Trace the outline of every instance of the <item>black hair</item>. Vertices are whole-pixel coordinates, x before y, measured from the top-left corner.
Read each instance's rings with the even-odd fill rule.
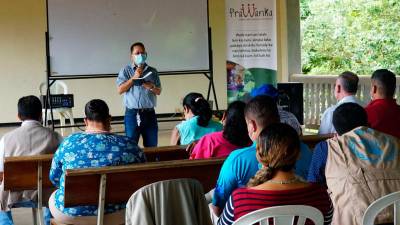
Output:
[[[377,81],[379,89],[381,90],[381,94],[382,94],[386,97],[393,97],[395,92],[396,86],[396,78],[394,73],[386,69],[380,69],[373,72],[371,79]]]
[[[27,120],[35,120],[40,121],[42,114],[42,105],[38,97],[31,95],[30,96],[26,96],[22,97],[18,100],[17,109],[18,107],[18,115],[22,121]]]
[[[267,127],[268,125],[272,123],[276,123],[280,122],[280,118],[277,107],[276,103],[271,97],[264,95],[260,95],[251,99],[247,104],[245,108],[245,116],[253,119],[263,128]]]
[[[247,127],[244,115],[244,111],[246,104],[241,101],[235,101],[230,103],[226,111],[225,118],[225,123],[223,131],[223,137],[231,143],[237,146],[242,147],[248,146],[251,141],[247,131]]]
[[[257,146],[256,155],[257,159],[263,166],[248,183],[247,186],[253,187],[272,179],[278,170],[288,172],[293,170],[297,161],[300,151],[300,141],[297,132],[289,125],[282,123],[274,123],[263,129],[257,140]]]
[[[195,116],[198,116],[197,124],[200,126],[205,127],[207,126],[212,116],[212,111],[209,104],[207,100],[205,100],[202,94],[193,92],[186,95],[183,100],[183,106],[185,106],[190,109]]]
[[[368,119],[367,114],[364,108],[359,105],[355,103],[344,103],[337,107],[333,113],[333,117],[332,122],[334,127],[339,135],[341,135],[352,130],[357,127],[362,126],[368,126]]]
[[[347,92],[353,94],[357,93],[359,79],[357,75],[354,73],[349,71],[345,71],[339,75],[340,82],[343,89]]]
[[[139,46],[144,49],[142,50],[145,50],[145,47],[143,43],[141,42],[136,42],[132,44],[130,48],[130,52],[132,53],[134,49],[134,47]]]
[[[92,99],[94,100],[90,100],[85,106],[85,115],[88,120],[105,123],[108,122],[109,118],[110,118],[109,109],[107,105],[103,100],[99,99]]]

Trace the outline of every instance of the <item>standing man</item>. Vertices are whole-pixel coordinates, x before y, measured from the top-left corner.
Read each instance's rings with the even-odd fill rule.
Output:
[[[338,102],[334,105],[326,109],[321,118],[321,122],[318,134],[325,134],[336,133],[335,129],[332,122],[333,117],[333,113],[338,106],[344,103],[348,103],[349,102],[358,104],[358,101],[355,96],[357,92],[359,79],[356,74],[349,71],[346,71],[339,75],[339,76],[336,80],[334,92],[335,97]]]
[[[152,147],[157,146],[158,138],[158,127],[157,120],[154,108],[156,105],[156,96],[161,94],[161,85],[158,73],[156,69],[146,64],[147,54],[144,44],[140,42],[136,42],[130,47],[131,55],[131,63],[121,69],[117,78],[118,92],[120,94],[124,94],[124,99],[123,101],[126,109],[124,122],[126,135],[134,140],[138,143],[140,135],[142,135],[144,147]]]

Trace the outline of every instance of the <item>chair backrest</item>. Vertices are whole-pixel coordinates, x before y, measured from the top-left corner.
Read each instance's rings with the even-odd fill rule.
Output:
[[[169,180],[157,182],[143,187],[134,193],[130,198],[126,206],[126,217],[125,225],[148,224],[191,224],[212,225],[207,202],[205,201],[204,192],[201,184],[199,181],[191,179],[175,179],[173,180]]]
[[[254,211],[250,213],[243,216],[233,223],[233,225],[245,225],[254,224],[258,222],[262,225],[269,225],[269,219],[272,218],[274,225],[290,225],[294,224],[295,218],[298,217],[297,225],[304,225],[307,219],[313,221],[315,225],[324,225],[324,218],[322,213],[317,209],[313,207],[304,205],[286,205],[284,206],[279,206],[266,208]]]
[[[68,94],[68,87],[65,82],[64,82],[60,80],[56,80],[53,85],[51,85],[50,91],[51,89],[51,94]],[[46,95],[47,82],[42,82],[39,87],[40,95]]]
[[[384,196],[378,199],[369,205],[369,206],[366,210],[363,217],[363,225],[373,225],[376,217],[382,210],[393,204],[394,204],[394,210],[393,214],[394,220],[394,225],[400,225],[400,190],[399,192],[395,192]]]
[[[79,205],[97,205],[99,200],[99,196],[102,178],[106,179],[105,186],[105,203],[125,203],[134,192],[144,186],[158,181],[182,178],[190,178],[198,180],[202,184],[205,191],[209,191],[214,187],[224,160],[222,157],[217,159],[201,160],[181,160],[157,162],[153,162],[141,164],[135,164],[123,166],[67,170],[65,177],[65,186],[64,207],[71,207]]]

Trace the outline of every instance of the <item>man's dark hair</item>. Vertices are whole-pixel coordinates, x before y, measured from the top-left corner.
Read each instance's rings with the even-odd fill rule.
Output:
[[[136,42],[132,44],[130,48],[130,51],[132,54],[134,47],[138,46],[142,47],[145,51],[145,47],[143,43],[141,42]]]
[[[42,114],[42,105],[38,97],[31,95],[29,96],[25,96],[19,99],[17,104],[18,110],[18,115],[19,117],[22,121],[27,120],[33,120],[40,121]]]
[[[88,120],[90,120],[103,123],[107,122],[110,117],[109,110],[108,106],[107,105],[103,100],[99,99],[92,99],[94,100],[90,100],[85,106],[85,115]]]
[[[342,87],[344,90],[345,91],[349,93],[354,94],[357,92],[359,79],[357,75],[354,73],[349,71],[345,71],[339,75],[340,82]]]
[[[339,135],[341,135],[354,129],[360,126],[368,126],[368,119],[367,114],[364,108],[359,105],[355,103],[344,103],[337,107],[333,113],[333,125]]]
[[[260,95],[251,99],[247,104],[245,110],[245,115],[246,117],[254,119],[256,122],[258,124],[264,128],[268,126],[268,125],[272,123],[276,123],[280,122],[280,117],[278,111],[277,106],[275,102],[271,97],[264,95]]]
[[[394,95],[396,87],[396,78],[394,73],[386,69],[380,69],[373,72],[371,79],[377,82],[377,85],[382,95],[387,98],[392,98]]]
[[[243,147],[247,146],[252,142],[248,134],[247,129],[246,123],[244,115],[244,110],[246,106],[245,102],[239,101],[235,101],[230,103],[226,111],[225,116],[225,122],[223,132],[223,137],[231,143],[239,147]]]

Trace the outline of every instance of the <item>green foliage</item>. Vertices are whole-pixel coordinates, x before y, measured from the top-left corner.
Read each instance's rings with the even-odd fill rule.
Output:
[[[301,0],[301,10],[302,61],[302,67],[303,73],[310,74],[337,74],[346,70],[350,70],[358,74],[363,75],[371,74],[375,69],[382,68],[387,68],[400,75],[400,0]]]

